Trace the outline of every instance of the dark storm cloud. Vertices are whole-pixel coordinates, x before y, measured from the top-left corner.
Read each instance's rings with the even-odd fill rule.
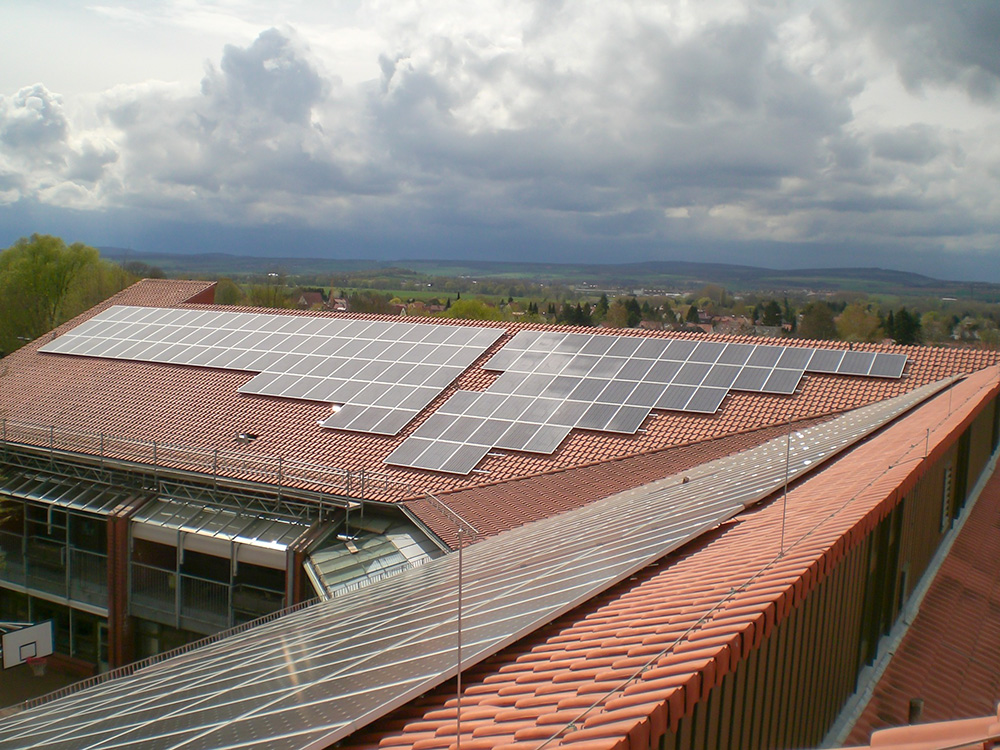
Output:
[[[863,30],[869,30],[882,49],[896,61],[901,78],[913,90],[928,84],[958,85],[974,98],[983,100],[994,99],[1000,94],[1000,54],[997,49],[1000,38],[1000,4],[993,0],[878,0],[850,0],[848,6]]]

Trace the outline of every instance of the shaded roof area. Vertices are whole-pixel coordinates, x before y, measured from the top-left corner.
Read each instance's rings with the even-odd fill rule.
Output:
[[[448,324],[504,328],[506,334],[400,434],[390,436],[326,429],[316,423],[330,415],[330,404],[238,393],[254,373],[186,366],[37,353],[37,348],[53,338],[47,334],[4,359],[0,371],[0,411],[6,419],[140,441],[224,451],[238,458],[275,457],[336,470],[339,493],[367,499],[390,502],[490,487],[490,498],[504,496],[500,504],[472,491],[453,500],[488,531],[501,530],[610,493],[760,441],[774,433],[752,436],[758,430],[828,416],[891,397],[954,374],[974,372],[998,361],[997,351],[855,344],[856,349],[902,353],[909,357],[903,379],[806,374],[794,395],[730,392],[715,415],[654,411],[634,436],[575,429],[551,456],[504,450],[491,452],[470,475],[462,476],[385,465],[383,460],[456,390],[484,390],[498,376],[481,365],[520,330],[532,329],[765,344],[769,339],[684,333],[601,330],[531,324],[447,320]],[[114,304],[169,306],[344,318],[344,313],[264,310],[203,305],[212,291],[207,282],[142,281],[54,331],[57,335]],[[846,343],[780,339],[780,345],[846,349]],[[570,472],[560,479],[500,488],[507,482]],[[285,484],[329,491],[301,479],[290,479],[286,471]],[[240,433],[259,436],[249,445],[236,440]],[[448,532],[428,514],[427,523],[446,536]],[[399,320],[395,317],[346,315],[371,320]],[[30,442],[47,445],[47,435],[42,433]],[[676,449],[700,444],[705,446],[681,454]],[[434,325],[433,319],[410,319]]]
[[[993,713],[1000,698],[1000,520],[1000,473],[994,473],[985,486],[927,592],[923,603],[874,690],[868,703],[847,739],[849,745],[876,744],[873,731],[907,723],[910,699],[923,700],[922,721],[933,722],[978,717]],[[907,733],[899,732],[900,742]]]
[[[784,523],[781,503],[772,502],[741,514],[737,519],[644,570],[463,674],[463,748],[582,747],[607,748],[648,746],[692,711],[695,704],[760,643],[894,506],[900,489],[913,485],[930,462],[921,460],[927,447],[932,462],[998,391],[996,371],[977,373],[910,412],[789,492]],[[456,703],[453,682],[396,711],[350,739],[350,747],[450,748],[455,746]]]

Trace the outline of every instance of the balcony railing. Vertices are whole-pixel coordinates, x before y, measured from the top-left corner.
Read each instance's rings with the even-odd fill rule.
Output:
[[[162,623],[174,625],[176,621],[178,605],[177,576],[175,572],[133,562],[131,566],[130,605],[131,614]]]
[[[233,592],[233,602],[234,620],[236,624],[255,619],[286,607],[283,593],[242,583],[235,586]]]
[[[107,606],[108,586],[108,573],[107,554],[77,549],[43,537],[25,537],[8,531],[0,531],[0,580],[74,600],[100,606]]]
[[[200,632],[214,632],[283,608],[285,599],[282,593],[244,584],[232,586],[226,583],[133,562],[131,568],[130,610],[133,615],[172,626]]]
[[[25,585],[25,562],[23,550],[23,536],[5,531],[0,531],[0,579],[12,583],[20,585]]]
[[[205,627],[218,630],[231,626],[231,588],[228,584],[183,574],[181,574],[181,624],[187,629],[203,631]]]
[[[107,556],[99,553],[70,548],[70,598],[77,601],[81,601],[96,605],[107,606],[108,592],[108,569]]]

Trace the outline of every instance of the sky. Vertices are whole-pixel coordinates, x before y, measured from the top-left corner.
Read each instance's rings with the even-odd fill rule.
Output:
[[[530,0],[133,0],[10,2],[0,7],[0,248],[34,232],[144,252],[218,252],[257,256],[613,263],[681,260],[781,267],[883,267],[950,279],[1000,281],[1000,4],[994,0],[657,0],[653,2]]]

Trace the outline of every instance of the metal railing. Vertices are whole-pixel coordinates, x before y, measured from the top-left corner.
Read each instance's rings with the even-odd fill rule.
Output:
[[[69,592],[71,600],[81,601],[100,606],[107,606],[108,594],[108,568],[107,555],[70,547],[69,552],[70,559]]]
[[[19,585],[24,585],[26,573],[23,545],[23,536],[5,531],[0,531],[0,579]]]
[[[53,458],[59,452],[90,455],[101,462],[112,461],[200,473],[219,478],[231,478],[280,486],[314,488],[354,497],[364,497],[365,488],[396,489],[405,491],[410,485],[385,473],[365,470],[350,470],[299,460],[228,449],[211,449],[163,443],[14,420],[0,419],[0,442],[5,460],[9,445],[26,445],[48,451]]]
[[[8,531],[0,531],[0,579],[12,583],[78,601],[106,607],[108,591],[108,578],[107,555],[80,549],[39,537],[25,537]]]
[[[284,593],[243,583],[231,584],[134,562],[131,563],[130,606],[131,614],[172,626],[223,629],[284,608]]]
[[[145,617],[159,621],[164,616],[169,618],[170,624],[175,625],[178,611],[177,573],[173,571],[133,562],[130,565],[130,594],[129,598],[131,614]]]
[[[17,710],[27,710],[105,682],[128,676],[165,660],[179,656],[194,650],[267,623],[285,615],[310,607],[318,603],[320,599],[311,599],[264,616],[191,642],[180,647],[145,658],[71,684],[53,692],[28,700],[16,707]]]

